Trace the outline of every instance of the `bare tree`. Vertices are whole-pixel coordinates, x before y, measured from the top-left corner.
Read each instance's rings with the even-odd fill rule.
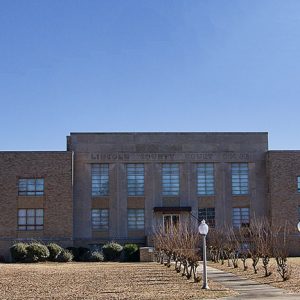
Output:
[[[171,259],[175,261],[175,269],[178,273],[182,271],[182,276],[186,276],[189,280],[193,276],[195,282],[201,281],[197,274],[196,270],[198,266],[199,258],[199,250],[200,236],[197,230],[197,224],[190,222],[182,223],[177,227],[173,227],[166,230],[161,227],[156,228],[154,236],[154,243],[156,254],[160,258],[156,260],[170,268],[171,263]]]
[[[272,227],[273,245],[274,256],[277,264],[277,270],[280,275],[284,281],[289,279],[291,274],[291,271],[288,264],[289,246],[289,236],[290,230],[288,222],[284,222],[286,223],[283,226],[279,225],[275,226],[275,225]]]
[[[252,220],[250,225],[248,229],[249,235],[249,254],[252,260],[252,266],[255,274],[257,274],[258,268],[257,266],[259,261],[260,256],[258,244],[259,244],[259,231],[260,226],[255,217]]]
[[[239,239],[240,247],[239,256],[243,264],[243,269],[245,272],[248,268],[247,263],[247,259],[249,256],[249,232],[248,228],[242,227],[240,227],[238,233],[238,241]]]
[[[257,220],[256,221],[256,225],[258,237],[257,241],[257,246],[259,254],[260,254],[265,272],[265,277],[269,276],[272,274],[269,270],[269,263],[273,253],[272,248],[272,232],[270,223],[266,218],[262,218]]]

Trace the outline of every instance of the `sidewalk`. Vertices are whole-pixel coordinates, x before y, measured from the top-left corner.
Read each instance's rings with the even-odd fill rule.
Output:
[[[300,299],[300,294],[288,294],[286,290],[270,286],[270,285],[258,283],[258,282],[229,273],[211,267],[207,267],[208,276],[208,280],[210,280],[221,283],[223,285],[228,288],[238,292],[240,295],[225,298],[221,298],[226,300],[247,299],[263,299],[263,300],[272,298],[273,299],[279,299],[283,300],[294,299]],[[202,264],[198,268],[197,272],[201,274],[202,272]]]

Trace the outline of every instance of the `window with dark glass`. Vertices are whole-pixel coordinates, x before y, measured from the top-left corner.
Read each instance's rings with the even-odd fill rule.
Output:
[[[144,194],[144,164],[127,164],[127,183],[128,195],[131,196],[143,196]]]
[[[198,218],[200,222],[203,220],[211,227],[215,227],[215,208],[200,208],[198,211]]]
[[[232,221],[233,227],[239,228],[242,227],[248,227],[250,224],[250,212],[249,208],[233,208],[232,211]]]
[[[248,174],[248,163],[232,163],[231,167],[232,177],[232,194],[235,195],[243,195],[248,194],[248,179],[249,181]]]
[[[128,229],[131,230],[143,230],[144,228],[144,221],[145,223],[144,216],[144,209],[128,209]]]
[[[18,230],[43,230],[44,222],[44,209],[18,209]]]
[[[199,163],[197,166],[197,194],[200,195],[214,195],[214,164],[212,163]]]
[[[107,196],[109,193],[109,164],[92,164],[91,172],[92,182],[92,196]]]
[[[174,163],[170,164],[162,164],[162,194],[165,196],[178,196],[179,194],[180,177],[179,172],[179,164],[177,163]]]
[[[300,194],[300,176],[298,176],[297,179],[297,189]]]
[[[108,209],[92,209],[92,216],[91,214],[92,220],[92,229],[95,230],[108,230],[109,226],[109,213]]]
[[[18,195],[23,196],[40,196],[44,195],[44,179],[42,178],[20,178],[18,181]]]

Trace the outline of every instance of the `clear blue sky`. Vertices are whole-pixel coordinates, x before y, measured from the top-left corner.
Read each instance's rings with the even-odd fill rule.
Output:
[[[300,103],[300,0],[118,0],[77,1],[73,0],[0,0],[0,150],[65,150],[65,137],[69,132],[88,131],[98,132],[129,131],[269,131],[269,149],[300,149],[299,121]]]

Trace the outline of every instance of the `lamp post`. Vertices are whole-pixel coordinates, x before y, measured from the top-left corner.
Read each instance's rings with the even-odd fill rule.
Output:
[[[202,219],[201,223],[198,228],[200,234],[202,235],[203,239],[203,284],[202,289],[209,289],[209,287],[207,281],[207,272],[206,249],[206,237],[209,228],[204,219],[203,221]]]

